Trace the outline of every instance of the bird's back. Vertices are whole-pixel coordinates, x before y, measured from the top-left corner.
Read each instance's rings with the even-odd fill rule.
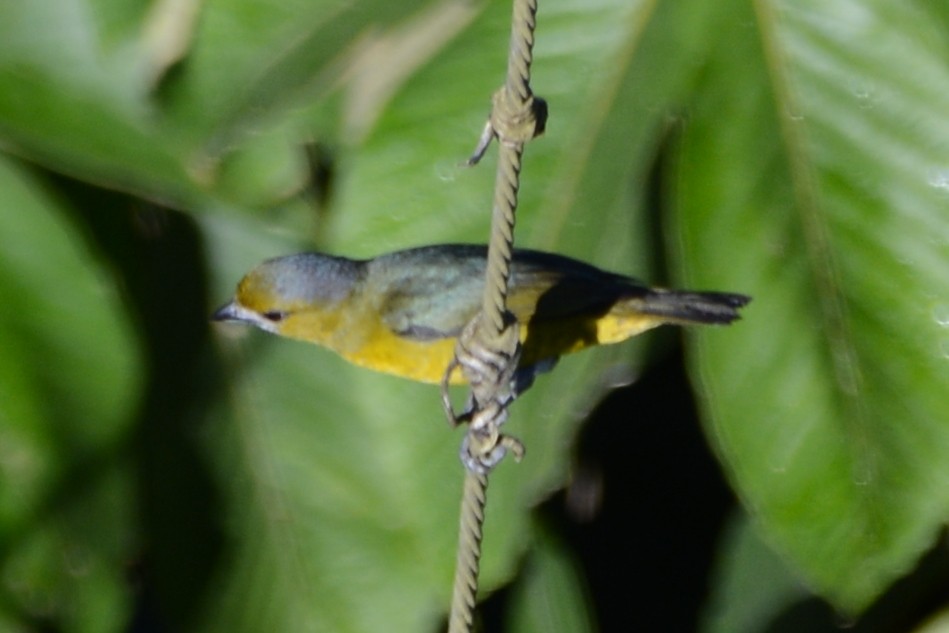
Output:
[[[482,301],[487,248],[479,245],[437,245],[388,254],[367,262],[366,284],[381,301],[377,308],[383,321],[394,331],[405,336],[421,339],[436,339],[456,336],[478,311]],[[508,296],[508,308],[522,324],[537,324],[576,317],[603,315],[621,298],[644,295],[648,289],[632,279],[606,272],[569,258],[553,254],[519,249],[514,252]]]

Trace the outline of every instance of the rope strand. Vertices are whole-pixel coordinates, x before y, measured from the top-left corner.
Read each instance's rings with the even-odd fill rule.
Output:
[[[505,88],[510,93],[516,95],[522,104],[526,104],[531,95],[530,82],[530,69],[532,62],[532,53],[534,42],[534,32],[536,25],[537,0],[531,0],[521,1],[515,0],[513,8],[512,29]]]
[[[485,291],[482,306],[482,312],[486,318],[481,327],[490,325],[492,330],[484,332],[486,338],[490,339],[499,337],[505,328],[506,301],[513,248],[513,238],[523,146],[512,146],[502,143],[500,147],[496,178],[492,222],[491,240],[489,244]]]
[[[530,80],[537,0],[514,0],[510,46],[505,85],[494,96],[490,119],[468,164],[473,165],[479,161],[493,138],[498,138],[500,148],[492,209],[492,230],[488,250],[485,283],[481,312],[459,337],[454,359],[447,370],[443,386],[443,400],[450,420],[455,423],[465,419],[471,421],[460,453],[466,468],[449,633],[470,633],[477,594],[488,474],[509,449],[519,461],[524,449],[517,439],[500,434],[499,428],[507,420],[507,407],[515,397],[513,379],[520,353],[518,326],[506,307],[513,251],[514,230],[524,144],[543,131],[546,120],[546,104],[532,95]],[[471,385],[470,410],[459,417],[452,410],[447,394],[448,377],[459,366]]]
[[[487,476],[466,471],[460,521],[460,541],[466,545],[458,548],[457,555],[453,598],[449,628],[450,633],[461,633],[471,631],[478,584],[479,565],[481,553],[482,529],[487,487]]]

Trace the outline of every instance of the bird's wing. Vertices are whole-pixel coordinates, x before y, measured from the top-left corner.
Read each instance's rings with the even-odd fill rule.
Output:
[[[372,294],[379,297],[378,312],[383,323],[398,335],[417,340],[435,340],[457,336],[478,310],[483,289],[484,261],[483,248],[456,246],[433,246],[395,253],[377,258],[371,262],[371,270],[366,283],[379,286]]]
[[[632,279],[603,271],[581,262],[557,255],[532,251],[521,251],[515,259],[508,300],[508,307],[522,323],[541,323],[582,316],[595,319],[607,313],[618,300],[647,292],[647,288]]]
[[[373,260],[367,283],[386,290],[369,293],[382,298],[377,308],[384,323],[397,334],[419,340],[431,340],[457,336],[480,308],[484,284],[485,248],[474,246],[448,245],[428,247],[395,253]],[[508,297],[508,308],[521,323],[539,323],[580,316],[595,318],[606,313],[617,300],[646,289],[629,278],[605,272],[569,258],[543,252],[515,250]]]

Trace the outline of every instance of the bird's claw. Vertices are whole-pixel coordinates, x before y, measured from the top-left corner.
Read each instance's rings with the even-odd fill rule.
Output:
[[[478,475],[484,475],[488,473],[510,452],[516,461],[520,462],[525,453],[525,448],[522,442],[513,436],[498,433],[482,444],[475,433],[467,433],[462,442],[459,456],[466,469]]]
[[[497,340],[485,343],[479,330],[479,317],[475,317],[465,328],[459,337],[454,356],[442,380],[442,398],[447,417],[452,425],[467,423],[470,427],[461,448],[461,458],[467,469],[480,474],[488,472],[510,451],[518,461],[524,452],[523,445],[514,438],[501,434],[499,429],[508,418],[508,407],[515,398],[517,385],[516,374],[521,351],[517,321],[510,318]],[[448,386],[452,374],[457,369],[461,370],[471,387],[466,406],[462,413],[456,415],[449,397]]]

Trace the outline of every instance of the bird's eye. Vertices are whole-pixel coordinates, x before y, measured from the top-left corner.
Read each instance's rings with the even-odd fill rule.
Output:
[[[262,316],[266,319],[272,322],[279,322],[286,318],[287,314],[286,312],[274,310],[262,312]]]

